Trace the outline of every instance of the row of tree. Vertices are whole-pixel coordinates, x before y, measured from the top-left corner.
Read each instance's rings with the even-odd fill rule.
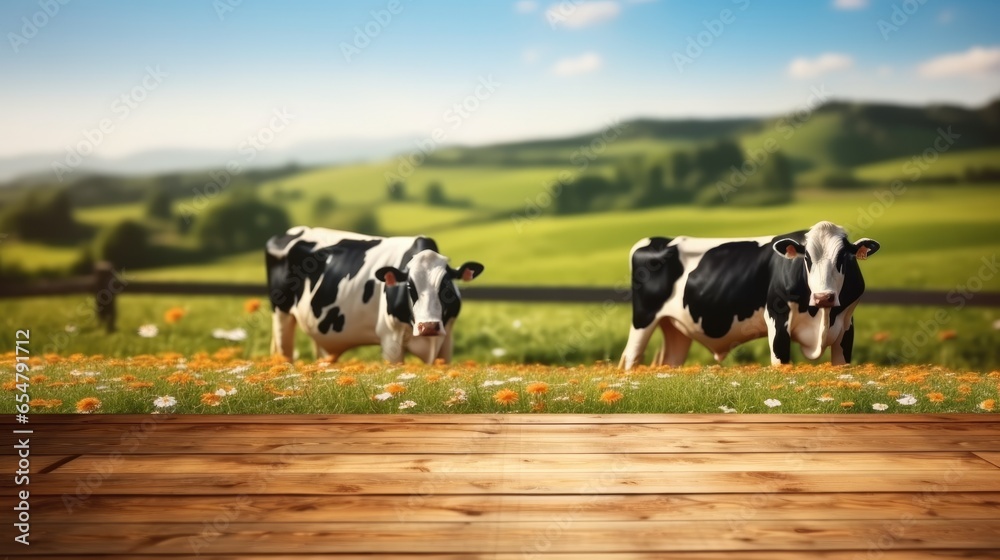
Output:
[[[562,186],[554,200],[553,211],[558,214],[570,214],[618,209],[632,209],[679,204],[713,205],[727,203],[742,205],[760,205],[785,203],[791,201],[794,182],[791,164],[780,151],[769,152],[762,149],[746,155],[735,142],[723,141],[691,151],[675,151],[667,155],[653,158],[636,157],[620,162],[616,167],[613,178],[595,174],[584,175]]]

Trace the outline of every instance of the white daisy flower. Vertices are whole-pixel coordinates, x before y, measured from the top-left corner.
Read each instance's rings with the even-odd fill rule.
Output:
[[[158,327],[154,324],[147,324],[139,327],[137,332],[141,337],[148,338],[152,338],[157,336],[159,332]]]
[[[413,373],[402,373],[397,376],[398,381],[399,380],[409,380],[413,379],[417,377],[417,375]]]
[[[158,408],[166,408],[174,406],[177,404],[176,398],[172,396],[162,396],[154,399],[154,406]]]
[[[877,411],[884,411],[888,409],[888,405],[887,404],[879,403],[874,403],[872,406],[873,409]]]
[[[404,409],[408,409],[416,406],[417,405],[416,401],[408,400],[401,403],[400,403],[398,408],[402,410]]]
[[[914,396],[908,394],[904,394],[901,398],[897,399],[897,402],[902,405],[907,406],[916,404],[917,400]]]
[[[385,401],[391,399],[393,396],[393,394],[388,392],[384,392],[375,395],[374,398],[379,401]]]
[[[816,400],[820,402],[830,402],[834,400],[832,397],[823,395],[825,396],[823,396],[817,397]]]
[[[734,408],[731,408],[724,405],[717,407],[722,411],[727,414],[730,413],[734,413],[738,411]]]
[[[776,399],[768,399],[764,401],[764,404],[770,408],[772,408],[781,406],[781,404],[780,400]]]

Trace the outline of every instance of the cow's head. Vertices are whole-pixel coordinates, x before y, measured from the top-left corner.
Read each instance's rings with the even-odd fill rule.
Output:
[[[845,279],[845,267],[850,259],[864,260],[879,250],[879,243],[871,239],[863,238],[853,243],[849,242],[844,229],[830,222],[823,221],[816,224],[805,233],[805,246],[790,238],[783,238],[773,243],[774,250],[786,258],[793,260],[800,259],[804,263],[810,295],[809,305],[819,307],[835,307],[840,305],[839,296]]]
[[[429,250],[424,250],[413,256],[404,272],[394,267],[384,267],[377,270],[374,276],[388,287],[399,286],[405,288],[413,322],[413,336],[445,336],[445,323],[457,316],[460,306],[460,294],[453,282],[457,280],[470,281],[479,276],[485,268],[482,264],[475,262],[466,262],[457,269],[448,266],[448,259],[436,252]]]

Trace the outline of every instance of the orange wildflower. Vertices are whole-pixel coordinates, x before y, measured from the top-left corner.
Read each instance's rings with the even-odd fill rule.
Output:
[[[621,392],[614,390],[608,390],[603,392],[599,398],[602,403],[608,404],[612,404],[621,400],[624,396]]]
[[[973,388],[969,385],[963,384],[964,385],[960,385],[957,389],[960,394],[967,395],[971,393]]]
[[[855,403],[852,401],[845,401],[840,403],[840,406],[845,409],[853,407]]]
[[[934,402],[940,403],[945,401],[945,397],[942,393],[938,392],[931,392],[926,395],[929,401]]]
[[[429,383],[434,383],[440,380],[442,375],[438,374],[428,374],[423,378]]]
[[[98,398],[92,397],[86,397],[76,403],[76,410],[80,413],[91,413],[97,410],[101,407],[101,402]]]
[[[890,337],[890,333],[883,331],[879,331],[881,332],[876,332],[873,336],[873,341],[879,343],[887,341]]]
[[[937,334],[940,341],[945,341],[955,339],[957,336],[957,332],[954,330],[943,330]]]
[[[502,389],[493,394],[493,399],[498,403],[504,405],[509,405],[517,403],[519,396],[516,391],[509,389]]]
[[[897,390],[890,390],[887,392],[887,396],[892,397],[899,397],[901,393]]]
[[[985,411],[993,411],[995,406],[995,399],[986,399],[979,404],[977,407]]]
[[[244,304],[244,308],[247,313],[253,313],[259,310],[261,306],[260,300],[256,298],[245,300]]]
[[[527,385],[525,389],[527,393],[535,395],[541,395],[547,393],[549,388],[549,384],[544,382],[534,382]]]
[[[178,307],[174,307],[166,311],[164,315],[164,321],[169,324],[177,323],[185,316],[186,312],[183,308]]]
[[[184,372],[176,372],[166,377],[166,382],[173,384],[185,384],[190,383],[195,380],[192,375],[188,373]]]
[[[390,383],[384,386],[385,391],[393,395],[402,393],[406,391],[405,385],[398,383]]]
[[[350,376],[340,375],[336,380],[336,385],[343,387],[352,386],[356,384],[356,379],[354,376]]]
[[[210,406],[219,406],[222,401],[222,397],[214,393],[205,393],[201,395],[201,403]]]
[[[127,385],[128,388],[133,389],[150,388],[154,386],[154,384],[150,382],[143,382],[135,381],[137,382],[132,382]]]

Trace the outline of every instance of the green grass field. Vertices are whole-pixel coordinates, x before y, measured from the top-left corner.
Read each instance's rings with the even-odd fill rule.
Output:
[[[119,331],[108,336],[94,324],[90,297],[34,298],[4,302],[5,314],[0,322],[7,333],[30,327],[35,353],[103,355],[117,357],[173,352],[189,356],[201,351],[214,352],[234,343],[212,337],[213,329],[245,329],[247,338],[239,344],[245,357],[260,357],[269,354],[271,319],[266,300],[255,314],[244,311],[244,298],[124,295],[119,298]],[[628,336],[631,309],[626,305],[510,304],[466,301],[456,332],[456,360],[472,360],[481,363],[576,365],[607,361],[616,365]],[[945,321],[934,319],[940,308],[861,305],[856,314],[855,362],[889,365],[903,363],[931,363],[986,372],[1000,368],[1000,332],[994,325],[1000,318],[1000,309],[981,308],[943,309]],[[766,339],[742,345],[723,364],[770,363]],[[372,346],[352,351],[344,357],[380,361],[379,348]],[[706,350],[695,343],[688,364],[715,364]],[[314,351],[306,335],[297,333],[297,349],[301,357],[311,359]],[[173,325],[165,321],[164,314],[177,306],[187,314]],[[140,325],[155,324],[160,332],[152,339],[137,335]],[[659,346],[658,334],[647,351],[647,362]],[[5,336],[0,352],[14,349],[12,339]],[[795,361],[806,362],[796,348]]]
[[[866,280],[870,288],[953,289],[978,273],[984,259],[1000,253],[1000,220],[996,219],[996,208],[1000,207],[1000,189],[965,187],[914,187],[897,196],[884,189],[845,192],[807,191],[792,205],[761,208],[709,208],[679,207],[561,217],[525,217],[525,213],[482,222],[446,210],[439,216],[424,213],[420,206],[391,205],[384,211],[398,213],[404,221],[410,213],[423,219],[470,219],[474,223],[432,231],[443,252],[457,261],[478,260],[488,267],[479,283],[499,285],[593,285],[614,286],[628,280],[628,251],[634,242],[649,235],[738,236],[770,234],[806,227],[824,218],[845,226],[858,237],[865,236],[880,240],[883,250],[862,265]],[[209,265],[135,271],[136,279],[263,282],[264,270],[259,251],[225,258]],[[984,283],[987,291],[1000,289],[1000,275]],[[410,234],[430,231],[430,221]]]
[[[987,165],[997,167],[1000,160],[1000,148],[988,148],[984,149],[944,153],[929,165],[926,173],[933,176],[952,175],[959,177],[963,176],[967,168],[980,168]],[[908,169],[921,169],[913,165],[911,157],[885,161],[858,167],[854,171],[856,178],[867,181],[876,181],[885,183],[898,179],[906,181],[912,178],[912,174],[906,173]]]

